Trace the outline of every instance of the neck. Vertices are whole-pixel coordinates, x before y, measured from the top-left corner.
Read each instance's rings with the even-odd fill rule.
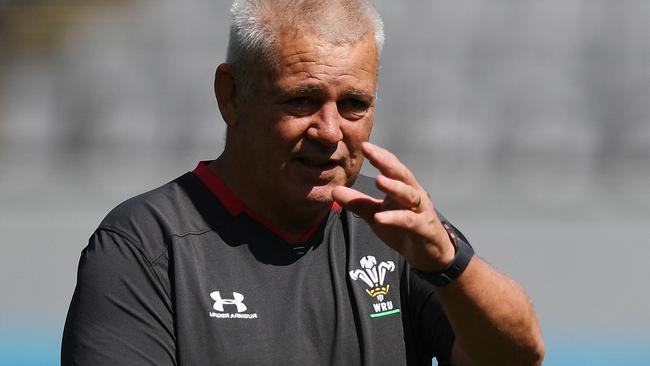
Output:
[[[290,240],[297,240],[303,237],[305,233],[320,223],[330,210],[333,205],[320,202],[289,202],[275,192],[268,192],[262,179],[257,179],[241,167],[241,163],[228,158],[224,152],[220,157],[208,165],[210,169],[234,194],[247,208],[270,224],[286,233]]]

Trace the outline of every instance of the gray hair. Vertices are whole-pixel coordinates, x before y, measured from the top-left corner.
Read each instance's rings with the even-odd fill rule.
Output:
[[[226,62],[231,65],[238,87],[244,96],[249,96],[253,93],[255,73],[261,66],[269,66],[273,64],[275,47],[279,37],[283,32],[292,31],[297,33],[314,35],[333,44],[341,44],[359,41],[369,32],[373,32],[376,44],[378,58],[383,47],[384,39],[383,22],[373,5],[367,0],[235,0],[231,8],[231,27]]]

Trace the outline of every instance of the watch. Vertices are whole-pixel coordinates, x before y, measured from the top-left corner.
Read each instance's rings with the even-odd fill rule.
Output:
[[[413,268],[413,270],[422,278],[430,282],[436,286],[441,287],[449,285],[450,283],[461,275],[467,267],[474,254],[474,251],[471,245],[457,235],[455,233],[448,222],[443,221],[442,223],[450,238],[455,248],[455,255],[453,259],[446,267],[439,271],[435,272],[426,272]]]

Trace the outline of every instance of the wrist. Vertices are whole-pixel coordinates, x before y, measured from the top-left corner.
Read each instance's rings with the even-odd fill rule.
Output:
[[[446,232],[442,233],[443,237],[442,241],[446,244],[444,245],[445,249],[443,254],[440,258],[440,260],[435,268],[428,270],[421,269],[422,272],[437,272],[441,271],[452,263],[456,255],[457,251],[457,245],[456,240],[450,230],[446,227],[447,223],[442,223],[443,227],[445,227],[445,231]]]
[[[423,271],[414,268],[413,270],[421,276],[424,279],[439,287],[448,285],[461,275],[467,267],[474,254],[474,251],[470,244],[458,237],[448,222],[444,222],[442,223],[454,248],[454,253],[453,257],[441,270],[433,272]]]

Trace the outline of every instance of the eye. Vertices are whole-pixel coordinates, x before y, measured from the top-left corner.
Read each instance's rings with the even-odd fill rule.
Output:
[[[317,110],[319,106],[319,102],[315,99],[311,97],[302,96],[292,98],[284,102],[283,104],[288,113],[293,115],[302,116],[311,114]]]
[[[294,107],[302,107],[307,106],[310,102],[310,98],[306,97],[297,97],[291,99],[284,103],[286,104],[286,105]]]
[[[360,99],[356,98],[347,98],[342,100],[337,103],[339,112],[344,118],[352,120],[357,120],[365,116],[368,111],[370,107],[370,103]]]

